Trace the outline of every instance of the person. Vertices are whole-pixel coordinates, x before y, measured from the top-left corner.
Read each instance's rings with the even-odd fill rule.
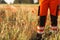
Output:
[[[50,10],[50,14],[51,22],[50,29],[50,33],[57,33],[58,28],[57,24],[58,14],[58,6],[57,8],[58,4],[58,0],[39,0],[40,10],[41,11],[37,13],[39,13],[39,19],[37,29],[37,38],[36,36],[37,39],[35,40],[43,40],[42,37],[43,33],[44,35],[45,23],[46,25],[46,20],[48,12],[48,7]]]

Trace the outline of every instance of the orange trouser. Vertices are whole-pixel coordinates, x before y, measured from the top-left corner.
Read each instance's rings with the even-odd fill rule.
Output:
[[[50,9],[50,14],[54,16],[56,16],[56,11],[58,3],[58,0],[39,0],[40,4],[40,16],[47,16],[48,8]]]
[[[48,7],[50,9],[50,13],[51,21],[51,29],[53,30],[57,30],[57,20],[58,16],[57,18],[58,14],[58,6],[57,8],[58,4],[58,0],[39,0],[40,6],[40,13],[38,12],[40,17],[39,18],[38,25],[40,26],[37,26],[37,32],[39,33],[43,33],[44,31],[46,21],[46,17],[48,12]]]

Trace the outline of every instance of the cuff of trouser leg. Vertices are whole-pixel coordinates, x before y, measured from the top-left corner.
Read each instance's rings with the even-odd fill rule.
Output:
[[[50,30],[55,31],[57,31],[58,27],[56,26],[52,26],[51,25]]]
[[[37,33],[42,34],[44,33],[44,30],[37,30]]]
[[[44,27],[37,26],[37,33],[43,34],[44,32]]]

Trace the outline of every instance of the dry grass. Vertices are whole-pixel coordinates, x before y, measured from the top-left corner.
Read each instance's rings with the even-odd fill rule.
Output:
[[[36,5],[32,6],[34,5],[16,5],[12,6],[14,5],[9,6],[11,5],[0,5],[0,40],[29,40],[32,36],[35,37],[36,33],[34,30],[36,29],[38,17],[37,15],[38,11],[36,10],[38,10],[38,6]],[[49,20],[51,19],[48,19],[47,24],[48,27],[50,24]],[[13,8],[11,8],[11,6],[15,7]],[[60,17],[59,16],[59,18],[60,18]],[[60,21],[60,20],[59,19],[59,21]],[[58,26],[59,26],[59,25],[58,24]],[[60,39],[59,38],[59,40],[60,40]]]

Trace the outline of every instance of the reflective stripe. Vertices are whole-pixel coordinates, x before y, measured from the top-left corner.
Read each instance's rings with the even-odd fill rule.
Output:
[[[50,29],[53,30],[57,30],[58,27],[56,26],[51,26]]]
[[[37,26],[37,33],[41,33],[40,34],[44,33],[44,27],[41,27]]]
[[[45,27],[43,27],[37,26],[37,29],[40,30],[44,30]]]
[[[45,32],[43,31],[37,31],[37,33],[43,34]]]

